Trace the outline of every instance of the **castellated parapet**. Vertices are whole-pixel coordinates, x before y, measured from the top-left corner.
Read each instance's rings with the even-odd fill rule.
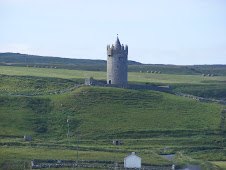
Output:
[[[107,45],[107,84],[120,84],[124,85],[127,84],[127,80],[128,62],[128,47],[126,44],[125,48],[123,44],[121,45],[119,40],[117,36],[117,38],[115,45],[109,46],[111,45]]]

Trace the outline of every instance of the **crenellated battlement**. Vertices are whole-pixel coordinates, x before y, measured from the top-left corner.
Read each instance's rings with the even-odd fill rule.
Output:
[[[115,48],[117,47],[112,44],[110,47],[110,43],[108,46],[107,44],[107,50],[111,50],[114,51],[112,50],[117,51],[128,51],[128,45],[124,46],[123,43],[120,48]]]

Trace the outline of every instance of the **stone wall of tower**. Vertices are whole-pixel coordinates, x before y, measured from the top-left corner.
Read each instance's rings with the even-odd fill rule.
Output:
[[[121,47],[119,40],[117,39],[115,46],[110,47],[110,45],[107,46],[107,84],[127,84],[127,80],[128,62],[128,47],[126,44],[125,49],[123,45]],[[117,40],[118,42],[120,44],[117,44]]]

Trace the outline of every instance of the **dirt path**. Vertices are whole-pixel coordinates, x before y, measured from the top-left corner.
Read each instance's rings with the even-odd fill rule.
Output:
[[[201,170],[203,169],[199,167],[194,165],[186,164],[187,167],[183,169],[176,169],[179,170]],[[171,160],[175,162],[176,162],[175,157],[174,159],[175,155],[173,154],[169,154],[171,155],[160,155],[163,157]]]

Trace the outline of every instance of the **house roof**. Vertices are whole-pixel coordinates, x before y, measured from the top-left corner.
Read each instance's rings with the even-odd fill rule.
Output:
[[[134,152],[132,152],[132,154],[124,158],[124,160],[132,156],[135,156],[139,158],[142,159],[142,158],[134,154],[136,153]]]

